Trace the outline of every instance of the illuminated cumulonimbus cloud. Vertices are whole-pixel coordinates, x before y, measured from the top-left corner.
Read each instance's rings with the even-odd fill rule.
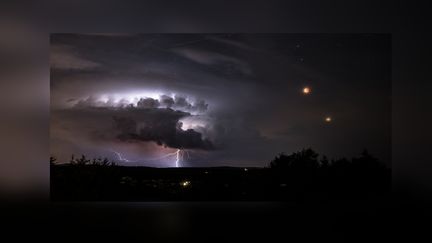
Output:
[[[113,125],[113,131],[107,131],[105,132],[115,134],[115,139],[119,141],[130,142],[154,142],[162,146],[179,149],[192,149],[209,150],[215,148],[210,139],[204,134],[206,125],[208,127],[209,120],[202,119],[208,109],[209,105],[203,99],[196,99],[179,95],[173,95],[148,93],[146,94],[111,94],[96,96],[92,96],[75,101],[70,110],[72,112],[91,113],[91,116],[105,117],[105,120],[110,119]],[[76,114],[75,117],[88,116],[85,114]]]
[[[148,93],[116,94],[107,94],[96,96],[89,96],[85,98],[74,100],[73,107],[131,107],[147,109],[156,108],[168,108],[181,111],[188,112],[192,114],[202,114],[208,110],[208,104],[202,99],[193,99],[180,95],[175,95],[159,94],[152,92],[146,92]]]

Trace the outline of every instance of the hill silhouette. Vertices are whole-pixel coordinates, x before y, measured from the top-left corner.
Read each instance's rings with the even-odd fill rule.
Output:
[[[105,158],[88,159],[83,155],[79,158],[72,157],[69,163],[58,164],[55,158],[50,157],[51,187],[51,199],[57,201],[251,201],[293,201],[298,202],[306,200],[355,199],[363,199],[387,194],[390,190],[391,184],[391,170],[365,150],[361,153],[360,157],[349,159],[343,158],[335,160],[328,160],[326,156],[320,157],[316,152],[309,148],[287,155],[283,153],[278,155],[264,168],[214,167],[204,167],[162,168],[121,166]]]

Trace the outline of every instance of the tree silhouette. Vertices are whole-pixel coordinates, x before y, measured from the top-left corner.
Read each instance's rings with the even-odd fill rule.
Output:
[[[106,166],[111,165],[108,159],[106,158],[104,158],[101,163],[102,166]]]
[[[89,164],[90,160],[85,157],[87,156],[83,155],[82,154],[81,158],[75,161],[77,165],[85,165]]]
[[[282,153],[270,162],[270,168],[282,170],[289,169],[300,169],[304,170],[311,169],[315,169],[319,167],[318,159],[318,154],[310,148],[304,149],[299,152],[295,152],[288,156]]]
[[[77,165],[81,166],[85,165],[100,166],[114,166],[117,164],[113,161],[111,161],[107,158],[102,159],[101,157],[90,159],[86,159],[88,158],[84,155],[82,155],[78,160],[73,154],[69,162],[70,165]],[[53,158],[52,156],[50,159],[51,162],[51,158]]]
[[[355,167],[356,169],[367,170],[373,170],[382,169],[386,166],[382,163],[376,158],[369,154],[369,152],[365,149],[364,149],[359,158],[353,158],[352,163],[354,168]]]
[[[335,169],[339,169],[344,170],[350,167],[351,165],[350,161],[349,160],[345,158],[340,158],[342,159],[332,160],[331,165],[331,167]]]
[[[329,165],[329,161],[327,157],[327,156],[324,155],[320,161],[320,166],[323,168],[327,168]]]
[[[50,159],[50,165],[55,165],[57,160],[55,157],[51,156]]]
[[[74,164],[76,164],[75,158],[73,153],[71,156],[71,158],[69,162],[69,163],[73,165]]]

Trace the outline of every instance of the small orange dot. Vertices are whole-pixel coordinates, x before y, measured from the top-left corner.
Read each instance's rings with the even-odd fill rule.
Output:
[[[311,91],[312,90],[308,87],[304,87],[302,91],[304,94],[309,94]]]
[[[327,122],[331,122],[332,120],[332,118],[328,116],[328,117],[325,118],[326,123]]]

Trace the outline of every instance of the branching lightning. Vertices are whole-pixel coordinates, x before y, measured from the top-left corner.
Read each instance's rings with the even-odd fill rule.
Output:
[[[187,157],[190,158],[189,152],[186,150],[177,149],[177,151],[172,153],[170,153],[162,157],[176,156],[175,157],[175,167],[179,168],[178,167],[180,166],[180,162],[183,160],[185,153]]]
[[[122,154],[116,151],[112,150],[112,152],[116,154],[119,160],[125,162],[133,162],[135,161],[131,161],[123,157]]]
[[[172,153],[167,154],[166,156],[170,156],[175,155],[175,167],[177,167],[178,169],[180,161],[183,159],[184,153],[186,151],[180,150],[182,149],[177,149],[177,151]]]
[[[174,157],[175,159],[175,167],[177,167],[178,168],[185,155],[188,157],[186,158],[190,158],[189,152],[186,150],[177,149],[177,151],[175,152],[169,153],[165,155],[159,157],[142,160],[145,162],[146,161],[150,161],[159,160],[170,157]],[[116,155],[119,160],[119,161],[131,163],[136,162],[142,162],[140,161],[133,161],[126,158],[121,153],[114,150],[109,150],[112,152]]]
[[[176,167],[179,167],[180,155],[181,150],[179,149],[177,149],[176,154],[176,158],[175,163]]]

